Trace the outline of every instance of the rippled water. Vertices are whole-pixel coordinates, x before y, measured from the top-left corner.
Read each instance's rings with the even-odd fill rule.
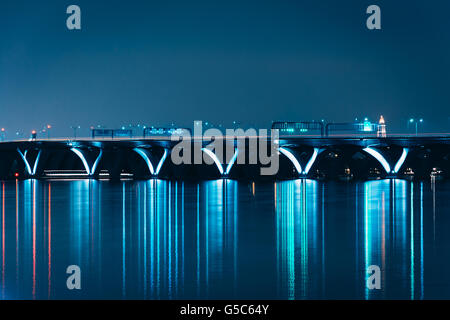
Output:
[[[309,180],[299,180],[274,183],[244,183],[227,180],[207,181],[200,184],[154,180],[137,182],[61,181],[43,181],[1,182],[1,299],[138,298],[158,299],[177,298],[268,298],[272,299],[351,298],[359,299],[388,298],[416,299],[427,298],[450,298],[450,274],[446,267],[450,261],[450,182],[412,182],[400,180],[385,180],[354,183],[320,182]],[[367,290],[366,285],[367,269],[371,264],[381,267],[381,290]],[[81,269],[81,290],[68,291],[66,267],[77,264]]]

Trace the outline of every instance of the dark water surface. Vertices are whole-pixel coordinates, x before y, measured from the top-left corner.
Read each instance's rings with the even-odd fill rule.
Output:
[[[308,180],[250,184],[227,180],[207,181],[199,184],[153,180],[139,182],[59,181],[27,181],[0,182],[1,206],[0,297],[4,299],[28,299],[115,298],[119,299],[216,298],[286,299],[339,298],[365,299],[380,298],[423,299],[432,298],[450,298],[450,203],[450,182],[387,180],[354,183],[320,182]],[[377,264],[381,269],[381,290],[366,290],[367,267]],[[66,267],[77,264],[81,269],[81,290],[68,291]]]

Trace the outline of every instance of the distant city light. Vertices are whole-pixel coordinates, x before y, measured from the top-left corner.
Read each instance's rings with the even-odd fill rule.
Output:
[[[368,120],[366,117],[365,120],[363,124],[363,131],[368,132],[374,131],[372,129],[372,123],[369,121]]]

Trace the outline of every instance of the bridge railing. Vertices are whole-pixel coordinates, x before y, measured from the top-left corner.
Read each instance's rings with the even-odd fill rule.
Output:
[[[133,131],[130,129],[92,129],[91,132],[91,138],[94,139],[101,137],[114,139],[115,138],[124,138],[124,137],[128,138],[132,138],[133,136]]]
[[[328,137],[333,132],[337,131],[344,134],[353,135],[357,134],[361,136],[372,136],[377,134],[379,125],[375,123],[364,122],[362,123],[327,123],[325,126],[325,136]]]
[[[272,123],[272,129],[278,129],[281,136],[282,135],[305,135],[313,133],[319,133],[322,138],[324,135],[324,124],[321,122],[297,122],[281,121],[277,121]]]

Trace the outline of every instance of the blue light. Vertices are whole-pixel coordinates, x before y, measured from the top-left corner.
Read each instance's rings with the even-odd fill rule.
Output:
[[[32,175],[32,172],[29,164],[25,156],[20,150],[19,147],[17,150],[24,162],[28,173],[30,175]],[[25,153],[26,155],[26,152]]]
[[[99,163],[103,153],[103,151],[101,148],[98,156],[94,163],[94,164],[91,170],[91,175],[94,174],[98,165],[98,163]]]
[[[216,165],[221,175],[223,175],[224,171],[222,165],[216,155],[210,150],[206,148],[202,148],[202,151],[209,155],[212,158]]]
[[[316,160],[317,157],[320,152],[320,150],[318,148],[314,148],[314,151],[312,156],[308,162],[306,166],[304,172],[303,170],[303,174],[308,174],[311,168]]]
[[[90,175],[90,169],[87,161],[85,157],[81,151],[76,148],[71,148],[70,150],[72,151],[81,159],[84,166],[87,174]]]
[[[19,148],[17,150],[22,159],[23,160],[26,167],[27,172],[30,176],[34,176],[36,172],[37,168],[41,153],[41,151],[40,149],[36,158],[33,167],[33,171],[27,159],[26,158],[28,149],[24,152],[26,153],[22,153]]]
[[[164,149],[164,153],[159,163],[158,164],[156,169],[155,174],[158,175],[167,156],[167,151],[168,150]]]
[[[19,150],[21,149],[17,148],[17,152],[19,152],[20,156],[25,164],[25,166],[27,169],[28,174],[31,175],[32,175],[31,169],[26,157],[25,156],[27,153],[25,150],[25,155]]]
[[[232,158],[228,164],[226,169],[225,173],[227,176],[230,172],[238,156],[238,150],[236,147],[235,152]]]
[[[302,169],[300,164],[294,155],[287,149],[283,147],[281,147],[280,146],[279,151],[287,157],[294,165],[294,166],[299,174],[303,173],[302,172]]]
[[[397,162],[394,168],[393,173],[398,173],[398,172],[406,159],[409,149],[407,148],[403,148],[403,151],[401,156]]]
[[[139,154],[143,159],[146,163],[150,172],[151,175],[154,175],[155,173],[153,166],[145,151],[143,149],[139,148],[134,148],[133,150]]]
[[[391,171],[389,163],[386,160],[381,153],[380,153],[376,150],[369,147],[366,148],[362,150],[372,155],[376,160],[380,161],[379,162],[383,167],[387,173],[390,173]]]
[[[38,154],[35,160],[35,163],[34,163],[32,175],[35,175],[37,168],[41,153],[41,150],[39,150]]]
[[[373,130],[371,122],[366,119],[363,124],[363,131],[368,132],[374,131]]]

